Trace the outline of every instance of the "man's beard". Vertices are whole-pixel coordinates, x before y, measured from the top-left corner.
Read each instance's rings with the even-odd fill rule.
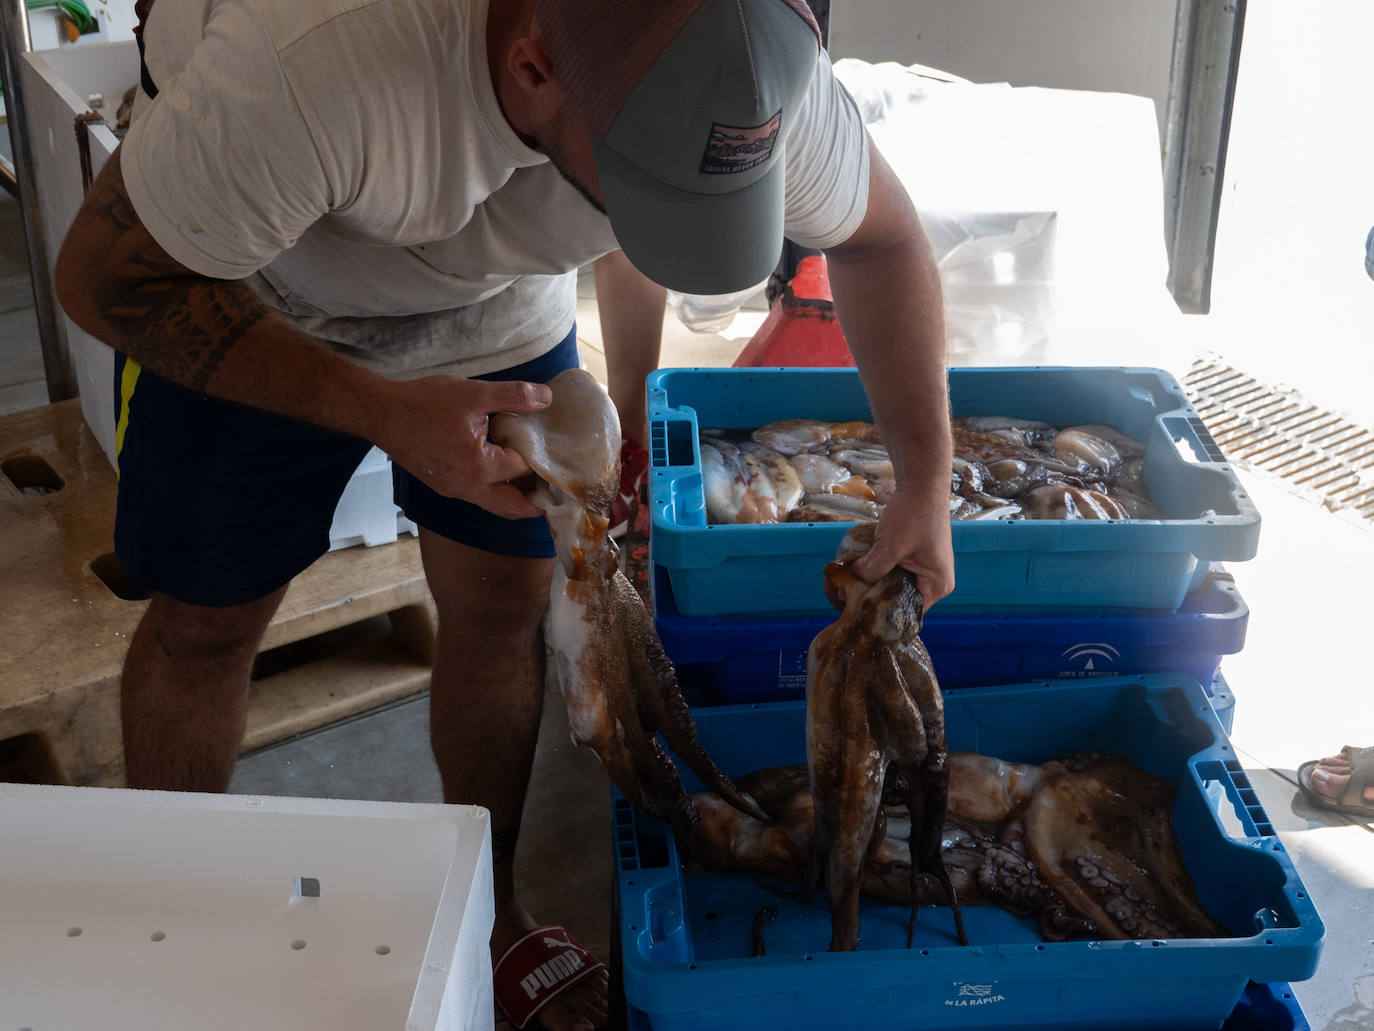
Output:
[[[592,206],[603,215],[607,213],[603,204],[597,200],[589,188],[576,177],[571,171],[563,149],[559,142],[562,137],[563,117],[560,113],[546,131],[535,133],[539,148],[548,158],[559,174]]]

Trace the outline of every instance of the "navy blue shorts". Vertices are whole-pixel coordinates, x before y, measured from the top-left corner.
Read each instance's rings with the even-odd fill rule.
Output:
[[[175,384],[117,354],[115,372],[117,470],[119,477],[115,538],[116,552],[137,585],[191,604],[226,607],[259,599],[284,585],[329,549],[329,528],[344,488],[371,445],[361,439],[195,392]],[[430,531],[485,551],[520,557],[552,557],[552,541],[544,517],[510,521],[466,502],[439,495],[393,463],[394,499],[410,519]],[[544,382],[579,364],[574,327],[562,342],[538,359],[476,379]]]

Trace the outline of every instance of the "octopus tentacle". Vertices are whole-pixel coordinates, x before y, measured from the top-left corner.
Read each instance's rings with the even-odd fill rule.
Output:
[[[899,567],[870,585],[854,576],[848,563],[872,547],[876,531],[867,523],[849,532],[825,570],[826,594],[840,611],[840,617],[815,637],[808,656],[807,740],[816,822],[815,852],[826,857],[824,867],[832,914],[832,951],[852,950],[858,946],[858,886],[865,861],[872,858],[870,845],[889,776],[903,781],[910,820],[908,841],[910,913],[907,942],[912,942],[922,879],[929,878],[938,884],[953,909],[961,943],[967,944],[956,893],[940,852],[949,790],[942,698],[928,656],[918,638],[924,608],[912,575]]]
[[[636,596],[633,603],[626,602],[621,614],[638,624],[633,634],[642,644],[642,657],[648,672],[648,681],[654,686],[641,688],[637,695],[646,730],[660,733],[668,745],[688,766],[707,787],[747,814],[767,823],[771,818],[753,800],[742,794],[714,762],[700,743],[696,726],[682,693],[674,668],[650,622],[648,614]],[[623,589],[633,593],[634,589],[622,575]]]
[[[537,413],[494,415],[491,424],[493,440],[520,453],[534,473],[531,500],[547,517],[557,558],[552,581],[547,636],[576,744],[593,748],[617,788],[635,805],[670,822],[682,841],[701,826],[701,816],[682,785],[676,768],[654,735],[661,732],[669,744],[709,786],[760,820],[768,816],[741,796],[706,755],[644,605],[619,568],[617,546],[607,537],[607,512],[619,482],[621,442],[616,411],[603,387],[586,371],[573,368],[551,380],[552,404]]]

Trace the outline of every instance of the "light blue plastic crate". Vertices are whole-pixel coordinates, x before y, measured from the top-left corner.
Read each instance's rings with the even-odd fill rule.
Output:
[[[1159,675],[970,688],[950,693],[945,699],[949,747],[1038,764],[1079,750],[1122,753],[1150,772],[1180,783],[1173,818],[1183,856],[1204,907],[1234,938],[1043,943],[1035,923],[994,907],[965,907],[970,947],[957,945],[948,909],[925,907],[918,918],[915,947],[905,948],[906,908],[864,900],[858,953],[828,953],[829,911],[822,898],[808,907],[768,889],[750,876],[684,867],[666,825],[636,813],[622,797],[614,800],[619,925],[626,999],[661,1031],[754,1031],[761,1027],[787,1027],[791,1031],[850,1028],[872,1031],[1043,1028],[1059,1031],[1190,1031],[1219,1027],[1243,1004],[1249,982],[1298,982],[1314,975],[1324,939],[1324,926],[1199,684],[1185,677]],[[702,744],[728,775],[805,760],[804,702],[694,709]],[[763,929],[768,955],[752,957],[752,920],[763,906],[776,906],[779,915]],[[684,769],[687,790],[702,789]]]
[[[1214,561],[1243,561],[1256,554],[1260,516],[1176,380],[1165,371],[1147,368],[1027,367],[950,369],[949,384],[953,416],[1004,415],[1062,424],[1106,423],[1147,444],[1144,482],[1165,520],[1026,520],[953,523],[957,588],[941,604],[945,612],[1125,608],[1174,611]],[[679,611],[686,616],[750,614],[811,615],[831,612],[822,590],[822,571],[850,524],[708,525],[697,442],[699,428],[754,428],[778,419],[802,417],[836,421],[872,418],[856,369],[661,369],[648,378],[651,469],[651,559],[668,570]]]

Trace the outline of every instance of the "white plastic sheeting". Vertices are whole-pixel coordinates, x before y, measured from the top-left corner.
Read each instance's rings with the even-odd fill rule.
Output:
[[[952,364],[1147,364],[1179,369],[1191,355],[1176,331],[1180,316],[1165,286],[1168,268],[1163,225],[1164,203],[1160,145],[1154,104],[1147,98],[1120,94],[969,83],[923,67],[847,60],[836,62],[836,72],[854,96],[875,143],[908,190],[932,238],[945,280]]]

